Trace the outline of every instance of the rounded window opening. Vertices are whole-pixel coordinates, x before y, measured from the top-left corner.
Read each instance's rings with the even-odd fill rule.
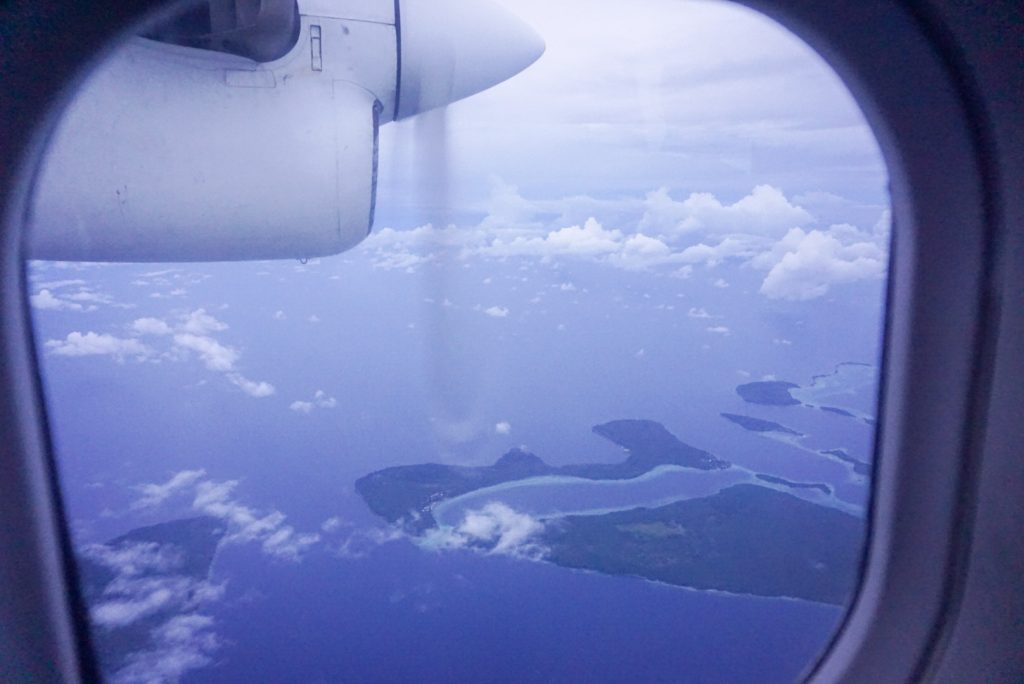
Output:
[[[38,182],[29,251],[30,295],[63,491],[100,665],[112,681],[645,681],[784,682],[799,679],[830,640],[858,583],[870,486],[889,233],[887,172],[865,118],[837,76],[810,48],[763,15],[725,2],[446,1],[205,3],[125,43],[83,86],[56,133]]]

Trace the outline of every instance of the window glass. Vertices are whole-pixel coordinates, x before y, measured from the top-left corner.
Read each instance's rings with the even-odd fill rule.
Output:
[[[110,681],[785,682],[797,679],[829,641],[857,584],[871,475],[889,225],[887,175],[875,140],[848,91],[821,58],[786,30],[750,10],[721,2],[507,0],[512,17],[476,10],[442,23],[459,31],[456,50],[419,50],[434,39],[416,2],[400,2],[402,41],[388,0],[353,18],[326,2],[298,3],[300,27],[288,20],[289,55],[260,65],[237,55],[133,39],[81,90],[40,180],[29,292],[62,488],[99,660]],[[214,81],[180,77],[208,55],[217,60]],[[188,123],[191,109],[222,96],[231,87],[224,109],[205,108],[199,130]],[[489,61],[501,25],[522,41]],[[469,83],[490,68],[505,69],[494,84]],[[154,138],[132,122],[164,122]],[[466,98],[431,110],[452,92]],[[525,25],[547,44],[540,55]],[[227,125],[214,111],[243,116]],[[125,150],[147,150],[143,164]]]

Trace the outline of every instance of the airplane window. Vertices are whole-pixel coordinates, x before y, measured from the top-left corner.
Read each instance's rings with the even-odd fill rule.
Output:
[[[211,2],[127,40],[85,83],[65,114],[37,183],[28,267],[31,305],[60,480],[98,662],[110,681],[653,682],[790,682],[798,679],[830,641],[857,586],[871,482],[889,230],[887,174],[875,140],[852,96],[821,58],[782,27],[748,9],[720,2],[529,0]]]

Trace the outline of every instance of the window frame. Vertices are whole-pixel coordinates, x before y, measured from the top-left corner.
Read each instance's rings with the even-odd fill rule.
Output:
[[[812,682],[914,681],[930,676],[958,610],[973,524],[996,337],[999,180],[995,174],[984,104],[957,45],[934,8],[943,1],[921,2],[822,3],[818,0],[740,0],[796,33],[822,55],[850,87],[875,132],[890,172],[894,224],[869,534],[860,584],[842,627],[807,677]],[[0,7],[0,297],[0,475],[0,678],[15,681],[90,681],[98,679],[89,644],[86,614],[77,592],[69,534],[62,513],[31,332],[22,239],[33,177],[56,116],[77,82],[112,41],[158,10],[165,0],[131,0],[111,4],[102,14],[72,0],[15,0]]]
[[[932,673],[956,614],[966,569],[996,337],[996,252],[998,222],[987,118],[967,66],[933,7],[923,3],[830,3],[826,12],[812,0],[740,0],[790,28],[823,56],[852,92],[876,135],[889,171],[893,223],[883,357],[868,534],[860,582],[846,619],[806,678],[812,682],[920,681]],[[848,31],[847,26],[864,26],[872,30]]]

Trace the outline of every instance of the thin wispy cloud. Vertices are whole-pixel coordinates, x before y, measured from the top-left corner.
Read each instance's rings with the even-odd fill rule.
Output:
[[[195,358],[209,371],[220,374],[232,385],[249,397],[262,398],[274,395],[277,389],[267,381],[251,379],[241,372],[238,365],[242,355],[239,349],[217,339],[216,335],[228,330],[228,325],[202,308],[165,318],[145,317],[136,319],[126,326],[127,337],[106,333],[73,331],[62,340],[56,339],[46,341],[44,347],[51,354],[70,357],[108,356],[122,362],[127,359],[163,361],[182,361]]]
[[[334,409],[337,405],[337,401],[335,397],[329,395],[322,390],[317,390],[311,400],[306,401],[300,400],[296,400],[290,404],[289,409],[295,412],[303,414],[309,414],[317,409]]]
[[[179,471],[164,482],[139,484],[135,489],[143,495],[131,504],[132,510],[153,510],[174,499],[191,501],[190,507],[193,511],[223,520],[227,527],[225,543],[255,543],[268,555],[282,560],[297,561],[320,540],[319,533],[302,533],[286,522],[288,516],[277,510],[265,511],[245,504],[235,495],[240,483],[236,480],[221,481],[207,478],[205,469]]]

